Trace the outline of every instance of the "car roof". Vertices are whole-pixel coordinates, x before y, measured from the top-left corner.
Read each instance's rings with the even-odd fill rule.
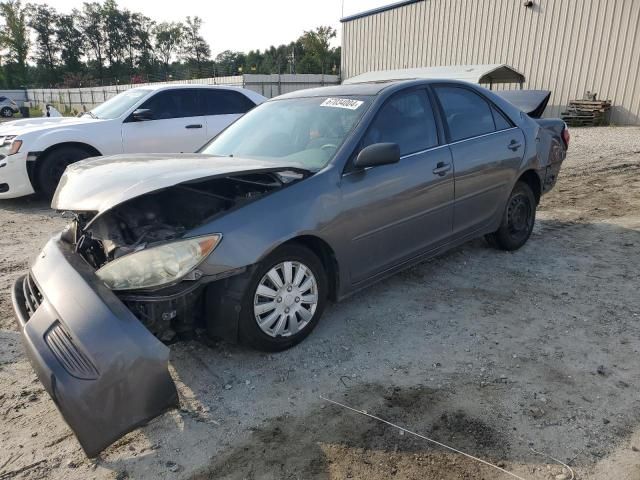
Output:
[[[313,97],[336,96],[356,96],[360,95],[365,96],[375,96],[388,91],[395,91],[410,87],[434,83],[447,83],[477,86],[476,84],[452,79],[410,79],[406,80],[384,81],[367,82],[337,85],[299,90],[276,97],[275,99],[283,99]]]
[[[131,89],[150,90],[155,92],[159,91],[177,89],[205,89],[218,90],[237,91],[247,97],[256,104],[260,104],[268,99],[259,93],[252,90],[232,85],[221,85],[199,84],[187,84],[175,83],[173,84],[156,84],[142,85],[134,87]]]
[[[199,84],[184,84],[177,83],[173,84],[157,84],[141,85],[132,88],[139,89],[144,89],[157,91],[157,90],[182,89],[198,88],[234,90],[246,90],[239,86],[229,85],[221,85]]]

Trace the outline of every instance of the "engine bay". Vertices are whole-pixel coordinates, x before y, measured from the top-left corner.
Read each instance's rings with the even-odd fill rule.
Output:
[[[115,259],[155,244],[179,238],[187,232],[233,209],[238,208],[305,177],[302,173],[291,171],[236,175],[180,184],[132,199],[117,206],[97,217],[85,214],[75,214],[75,221],[63,235],[63,239],[75,246],[75,250],[96,269]]]

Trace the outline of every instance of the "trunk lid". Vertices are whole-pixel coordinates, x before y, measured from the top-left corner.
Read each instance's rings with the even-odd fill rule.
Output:
[[[500,91],[494,91],[494,93],[506,100],[533,118],[540,118],[545,110],[551,95],[551,91],[545,90],[504,90]]]

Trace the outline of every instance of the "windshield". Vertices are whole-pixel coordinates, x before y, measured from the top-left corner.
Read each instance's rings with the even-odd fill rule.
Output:
[[[119,117],[123,114],[141,99],[151,92],[151,89],[144,89],[137,88],[125,91],[115,96],[96,107],[89,112],[93,117],[101,119],[114,119]]]
[[[308,170],[317,171],[327,165],[369,106],[371,102],[371,97],[361,96],[327,97],[300,98],[270,101],[257,107],[233,124],[201,149],[201,153],[223,156],[233,156],[273,160],[289,165],[293,162],[301,165]]]

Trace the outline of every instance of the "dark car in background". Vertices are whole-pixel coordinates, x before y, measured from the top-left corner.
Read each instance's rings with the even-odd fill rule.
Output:
[[[316,327],[328,300],[339,300],[381,279],[481,235],[498,248],[513,251],[523,246],[531,234],[540,197],[554,186],[569,143],[567,127],[561,120],[535,119],[496,94],[478,86],[456,81],[409,80],[337,86],[296,92],[265,102],[234,123],[196,154],[124,155],[87,160],[68,166],[52,202],[55,209],[72,212],[75,218],[65,231],[48,242],[28,273],[14,285],[13,302],[34,369],[89,455],[95,455],[121,435],[178,403],[176,390],[168,372],[169,349],[164,343],[201,326],[213,335],[267,350],[282,350],[298,343]]]

